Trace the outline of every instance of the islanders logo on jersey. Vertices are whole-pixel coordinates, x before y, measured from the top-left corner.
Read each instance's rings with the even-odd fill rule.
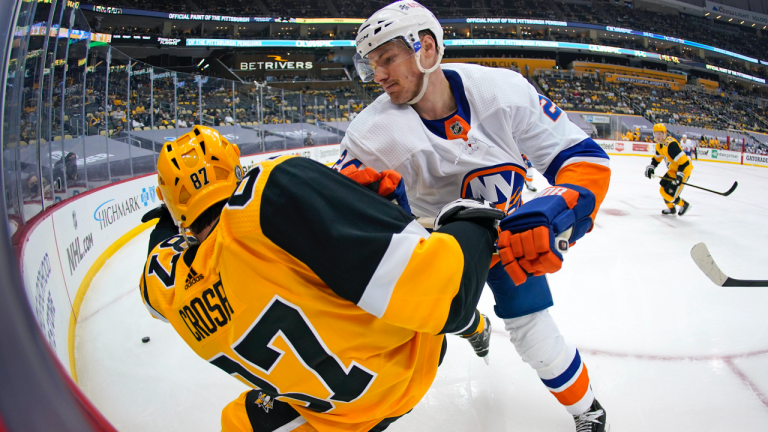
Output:
[[[505,163],[494,166],[476,169],[468,173],[462,181],[461,198],[481,198],[492,203],[496,207],[508,214],[522,204],[521,193],[526,171],[523,167],[509,163]]]

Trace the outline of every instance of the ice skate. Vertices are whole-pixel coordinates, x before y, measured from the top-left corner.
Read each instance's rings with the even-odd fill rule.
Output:
[[[691,206],[691,204],[689,202],[685,201],[684,204],[680,210],[679,209],[678,215],[681,216],[685,214],[689,209]]]
[[[607,415],[602,407],[596,399],[595,399],[588,411],[582,414],[574,416],[575,426],[576,432],[609,432],[610,427],[607,424]]]
[[[661,212],[663,215],[672,216],[676,215],[677,212],[675,208],[669,208],[662,210],[662,212]]]
[[[491,332],[491,322],[485,314],[481,314],[485,322],[485,326],[482,331],[467,337],[462,337],[467,340],[468,340],[478,357],[481,357],[489,365],[489,360],[488,356]]]

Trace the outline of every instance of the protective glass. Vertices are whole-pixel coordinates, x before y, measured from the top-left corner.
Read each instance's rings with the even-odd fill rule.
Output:
[[[406,60],[415,55],[415,51],[401,39],[395,39],[382,45],[363,57],[356,53],[353,59],[358,74],[363,82],[368,82],[373,81],[376,70],[380,68],[388,68],[396,64]]]

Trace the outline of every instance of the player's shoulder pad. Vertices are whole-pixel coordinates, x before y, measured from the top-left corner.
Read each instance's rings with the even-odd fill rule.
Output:
[[[151,290],[158,288],[165,290],[172,288],[176,285],[178,274],[176,270],[179,265],[183,264],[182,257],[185,250],[184,240],[179,234],[164,240],[154,247],[147,257],[144,268],[144,274],[145,286],[142,287],[143,291],[147,287]]]
[[[410,157],[413,153],[430,148],[429,140],[424,131],[425,129],[417,113],[407,104],[397,105],[392,103],[388,95],[384,94],[378,98],[364,110],[350,123],[342,143],[347,150],[364,163],[378,170],[391,169],[399,165]],[[392,151],[392,142],[398,143],[395,147],[396,151]],[[374,164],[377,159],[381,165]]]
[[[440,66],[445,69],[456,71],[461,77],[468,99],[474,110],[486,110],[490,112],[498,106],[527,106],[531,104],[530,90],[536,91],[527,80],[520,74],[510,69],[485,67],[480,65],[451,63]],[[535,100],[537,110],[538,108],[538,99]],[[483,113],[479,113],[481,118]]]
[[[348,134],[359,137],[368,137],[370,133],[382,133],[402,135],[402,128],[400,122],[405,113],[413,114],[410,106],[406,104],[399,105],[392,103],[388,94],[384,93],[357,115],[350,123],[346,132]]]

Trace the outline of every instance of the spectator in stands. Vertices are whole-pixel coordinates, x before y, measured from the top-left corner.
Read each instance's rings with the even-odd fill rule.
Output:
[[[32,174],[27,177],[26,184],[23,195],[25,199],[36,199],[40,197],[41,189],[39,180],[37,175]]]
[[[314,140],[312,139],[311,132],[307,132],[307,134],[305,138],[304,139],[304,145],[305,147],[314,146],[315,144]]]
[[[78,176],[77,157],[74,152],[69,152],[65,156],[55,163],[53,172],[54,184],[54,190],[62,190],[66,184],[67,188],[79,185],[80,182]]]

